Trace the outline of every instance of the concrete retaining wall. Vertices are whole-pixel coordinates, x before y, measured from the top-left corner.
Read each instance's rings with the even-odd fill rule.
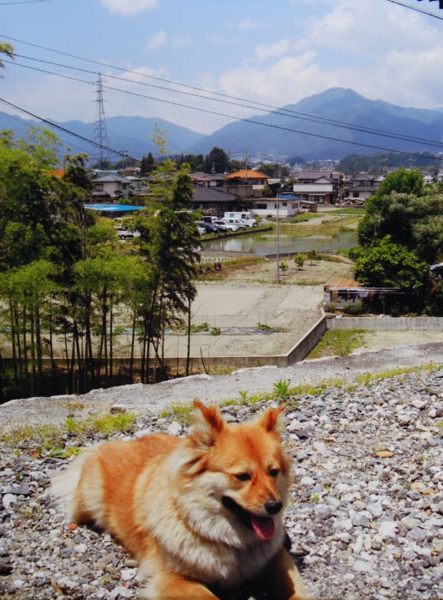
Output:
[[[327,328],[332,330],[337,329],[360,329],[387,331],[443,331],[443,317],[387,317],[353,317],[335,318],[327,319]]]
[[[296,343],[286,356],[287,356],[287,366],[303,360],[315,346],[327,330],[327,323],[328,319],[323,315],[301,340]]]

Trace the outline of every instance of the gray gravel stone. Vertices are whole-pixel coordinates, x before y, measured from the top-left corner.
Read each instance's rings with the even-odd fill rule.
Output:
[[[287,399],[288,430],[285,434],[285,444],[293,460],[295,478],[286,521],[295,559],[300,562],[303,576],[314,598],[321,600],[437,600],[443,597],[443,382],[443,371],[412,373],[351,388],[334,387],[314,396],[296,396]],[[140,584],[134,562],[110,536],[81,526],[72,531],[48,494],[50,475],[68,461],[36,451],[32,438],[11,446],[0,443],[0,596],[8,600],[50,600],[63,597],[67,600],[105,600],[137,597]],[[150,405],[121,437],[134,437],[143,432],[171,432],[184,435],[187,429],[172,417],[160,418]],[[228,421],[239,423],[269,405],[264,403],[222,407]],[[64,447],[84,446],[100,438],[88,432],[65,438]]]

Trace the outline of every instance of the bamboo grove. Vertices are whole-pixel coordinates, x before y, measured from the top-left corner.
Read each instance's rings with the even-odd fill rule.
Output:
[[[188,206],[192,188],[186,165],[178,166],[166,156],[164,136],[156,132],[159,151],[165,155],[153,176],[154,183],[145,210],[139,211],[132,224],[141,234],[133,243],[120,243],[112,220],[98,217],[84,207],[91,198],[91,184],[86,172],[84,155],[66,156],[62,177],[56,174],[60,144],[56,136],[48,131],[33,129],[25,140],[13,138],[12,132],[0,132],[0,403],[12,398],[59,393],[80,393],[96,387],[166,378],[168,374],[164,361],[165,332],[169,328],[190,323],[191,306],[196,293],[195,281],[199,236]],[[124,349],[125,361],[117,360]]]

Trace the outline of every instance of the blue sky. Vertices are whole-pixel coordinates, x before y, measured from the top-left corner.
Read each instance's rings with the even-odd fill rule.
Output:
[[[210,133],[232,120],[262,113],[257,106],[281,107],[335,86],[350,88],[368,98],[379,99],[403,106],[434,108],[443,107],[443,10],[438,9],[438,2],[399,0],[400,4],[387,0],[20,0],[0,0],[0,40],[12,43],[18,56],[13,63],[5,62],[0,83],[0,97],[42,117],[59,121],[78,120],[93,122],[96,117],[96,83],[99,71],[103,77],[105,116],[135,115],[165,119],[203,133]],[[214,99],[214,91],[217,98],[227,100],[226,96],[242,99],[222,103]],[[437,18],[406,8],[402,4],[434,14]],[[15,112],[1,103],[0,111]]]

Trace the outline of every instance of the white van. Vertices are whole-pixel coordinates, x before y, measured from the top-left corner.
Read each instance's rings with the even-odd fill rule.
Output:
[[[224,212],[224,220],[228,220],[233,219],[239,221],[248,227],[254,227],[257,225],[257,221],[253,217],[251,212],[243,211],[234,212]]]

